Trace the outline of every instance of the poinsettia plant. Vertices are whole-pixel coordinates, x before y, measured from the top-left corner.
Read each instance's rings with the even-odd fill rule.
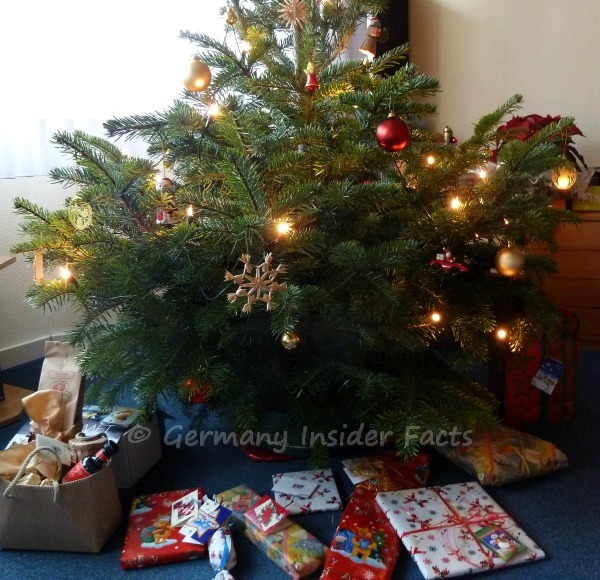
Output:
[[[526,116],[515,116],[506,123],[497,129],[497,134],[496,149],[492,151],[491,157],[491,161],[496,162],[498,153],[503,143],[508,140],[515,139],[524,141],[533,136],[546,127],[561,120],[561,115],[552,116],[550,115],[543,116],[536,114],[530,114]],[[580,170],[587,169],[587,166],[582,155],[575,149],[572,137],[576,135],[584,136],[580,129],[573,123],[550,135],[549,139],[557,144],[561,149],[562,154]]]

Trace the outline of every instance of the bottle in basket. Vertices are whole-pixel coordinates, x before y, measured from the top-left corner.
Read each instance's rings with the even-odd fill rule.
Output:
[[[107,464],[109,460],[119,449],[117,444],[109,440],[96,454],[84,458],[68,471],[62,480],[62,483],[72,482],[89,476],[101,470]]]

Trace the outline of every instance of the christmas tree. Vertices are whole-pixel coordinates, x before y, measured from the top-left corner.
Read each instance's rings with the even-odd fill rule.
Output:
[[[129,388],[147,411],[155,410],[162,397],[206,402],[195,409],[215,411],[241,430],[308,429],[323,433],[360,424],[395,435],[399,452],[407,455],[417,450],[419,433],[494,422],[495,405],[488,391],[470,378],[469,370],[490,358],[490,346],[503,340],[506,347],[517,351],[528,337],[552,332],[558,314],[539,289],[542,276],[555,268],[550,257],[528,253],[523,246],[531,242],[554,249],[553,234],[556,225],[574,219],[571,213],[550,208],[548,197],[533,185],[540,175],[564,162],[561,145],[573,132],[573,119],[561,118],[521,140],[497,129],[522,103],[518,95],[475,123],[472,137],[462,143],[426,130],[426,119],[436,111],[429,99],[439,91],[438,80],[420,73],[407,61],[408,45],[362,61],[339,58],[361,21],[370,16],[366,52],[372,51],[382,32],[374,15],[386,5],[374,0],[229,0],[223,11],[225,32],[221,40],[187,31],[180,34],[197,49],[182,96],[165,111],[106,121],[107,136],[144,139],[148,158],[128,157],[109,141],[79,132],[55,134],[53,140],[74,163],[50,172],[53,180],[77,190],[61,210],[50,212],[21,198],[14,201],[27,239],[12,250],[37,260],[38,272],[68,265],[64,279],[39,279],[27,296],[36,307],[60,308],[67,300],[76,304],[82,316],[68,339],[81,348],[80,367],[92,380],[92,397],[110,406]],[[408,427],[417,436],[404,443]],[[489,162],[492,149],[498,165]]]

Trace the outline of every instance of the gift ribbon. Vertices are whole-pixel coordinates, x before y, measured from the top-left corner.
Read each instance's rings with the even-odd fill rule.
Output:
[[[445,523],[434,526],[429,526],[425,523],[421,522],[421,529],[408,531],[403,533],[399,538],[403,539],[407,536],[426,531],[431,531],[442,530],[441,533],[443,539],[448,527],[462,526],[468,531],[469,535],[473,538],[479,549],[488,563],[490,570],[496,566],[488,551],[484,548],[479,540],[473,531],[471,526],[485,527],[486,526],[496,526],[501,527],[504,522],[510,519],[507,513],[498,512],[487,510],[485,516],[481,517],[479,513],[480,509],[473,507],[468,511],[477,510],[478,513],[465,518],[459,514],[454,505],[445,498],[442,494],[441,488],[433,487],[429,490],[434,491],[451,513],[446,519]],[[453,550],[449,545],[449,541],[444,538],[444,546],[450,554],[476,568],[480,568],[480,565],[471,561],[459,552],[461,550]],[[414,515],[404,508],[402,508],[407,513]]]
[[[230,544],[231,538],[228,533],[224,533],[223,536],[224,544],[223,553],[221,561],[219,565],[215,570],[215,572],[220,572],[225,569],[225,565],[226,566],[229,559],[230,553]],[[230,540],[228,542],[228,535]]]

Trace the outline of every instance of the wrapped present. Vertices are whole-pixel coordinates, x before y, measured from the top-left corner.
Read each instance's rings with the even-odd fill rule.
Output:
[[[368,578],[372,580],[390,580],[399,554],[399,540],[394,530],[376,501],[376,493],[363,484],[358,484],[344,512],[331,544],[320,580],[341,580],[347,578]]]
[[[342,503],[336,483],[331,468],[319,470],[273,474],[273,489],[276,501],[292,514],[298,514],[337,510],[342,509]]]
[[[204,544],[186,541],[186,536],[180,531],[194,514],[194,501],[178,501],[191,496],[198,498],[203,496],[203,488],[182,490],[165,492],[135,497],[132,503],[120,564],[123,569],[132,569],[193,559],[206,556],[208,548]]]
[[[404,461],[399,460],[393,450],[378,456],[343,460],[344,470],[354,485],[367,480],[372,480],[376,485],[378,491],[388,491],[411,488],[426,485],[428,479],[430,459],[428,455],[423,453]]]
[[[377,501],[425,578],[429,579],[462,575],[500,568],[544,558],[545,554],[486,492],[476,481],[445,486],[377,493]]]
[[[404,462],[400,462],[393,451],[375,457],[344,460],[345,471],[356,486],[331,543],[321,580],[340,580],[348,578],[369,578],[373,580],[388,580],[392,575],[399,553],[399,540],[395,531],[376,501],[376,493],[381,492],[426,485],[429,472],[429,455],[420,454]]]
[[[213,534],[208,543],[209,559],[210,565],[216,573],[219,578],[219,573],[230,570],[237,564],[237,558],[230,531],[227,528],[221,527]],[[225,573],[220,576],[225,577]]]
[[[553,423],[572,420],[575,412],[575,393],[577,364],[579,349],[578,335],[579,331],[579,319],[574,313],[561,309],[562,322],[557,337],[546,345],[540,340],[529,344],[522,352],[505,354],[491,369],[490,384],[503,405],[504,422],[508,425],[515,426],[538,423],[542,421]],[[551,389],[535,385],[550,360],[561,365],[559,376],[555,376]]]
[[[482,485],[499,486],[526,478],[544,475],[567,467],[568,463],[566,455],[550,442],[512,428],[501,425],[491,430],[473,434],[471,444],[464,446],[435,446],[436,451],[477,478]]]
[[[235,522],[237,528],[241,530],[248,539],[263,550],[269,558],[293,578],[302,578],[323,567],[327,549],[319,540],[292,520],[289,526],[268,535],[253,524],[245,517],[245,512],[261,500],[261,496],[255,493],[246,486],[242,485],[216,495],[216,500],[232,511],[232,518]]]

